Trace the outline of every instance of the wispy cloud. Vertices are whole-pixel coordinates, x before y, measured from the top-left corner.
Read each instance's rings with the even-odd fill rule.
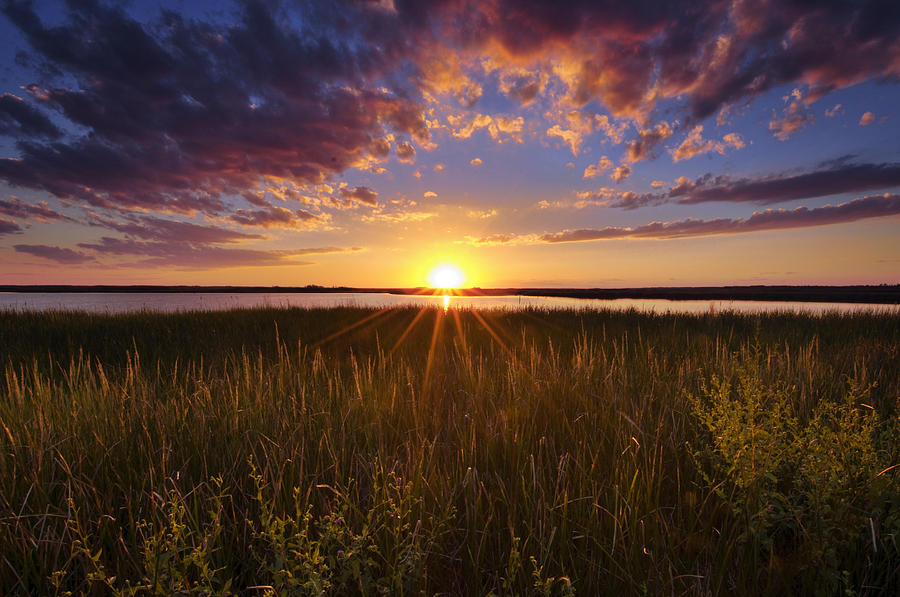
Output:
[[[50,208],[46,202],[41,202],[37,204],[33,204],[25,202],[18,198],[13,196],[8,199],[0,199],[0,213],[12,217],[23,219],[32,219],[43,222],[52,221],[71,221],[72,219],[64,214]]]
[[[705,236],[734,234],[803,228],[855,222],[860,220],[900,215],[900,195],[888,194],[861,198],[834,206],[830,205],[810,209],[802,206],[791,210],[780,209],[757,212],[747,218],[721,218],[709,220],[689,218],[670,222],[656,222],[634,227],[618,227],[612,226],[599,229],[586,228],[535,235],[497,234],[479,238],[469,238],[468,242],[475,245],[553,243],[576,242],[622,239],[672,239]]]
[[[145,267],[173,267],[183,269],[219,269],[237,267],[260,267],[294,265],[307,265],[312,262],[295,259],[300,256],[359,251],[358,247],[347,248],[333,247],[317,247],[286,250],[261,250],[203,245],[188,243],[177,244],[161,242],[151,242],[104,237],[97,242],[89,243],[79,243],[78,248],[91,252],[99,256],[129,256],[139,258],[138,265]],[[92,259],[88,256],[79,253],[83,258]],[[69,249],[61,249],[61,251],[74,252]]]
[[[14,221],[7,220],[0,218],[0,235],[13,233],[23,231],[19,224]]]
[[[692,181],[686,177],[679,177],[668,191],[644,193],[627,192],[614,194],[607,189],[593,197],[596,203],[611,207],[632,209],[674,202],[682,204],[696,204],[708,202],[745,202],[768,205],[803,199],[816,198],[845,193],[890,189],[900,185],[900,163],[857,164],[840,161],[828,167],[800,174],[786,173],[766,177],[733,179],[727,176],[715,176],[707,174]]]
[[[18,244],[13,247],[17,252],[24,253],[66,265],[76,265],[95,260],[92,257],[68,248],[63,248],[56,246],[51,246],[40,244],[33,245],[25,244]]]

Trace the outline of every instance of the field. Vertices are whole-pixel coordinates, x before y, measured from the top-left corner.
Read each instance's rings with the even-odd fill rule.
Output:
[[[668,595],[891,595],[900,587],[900,315],[656,315],[633,312],[545,311],[486,312],[395,309],[385,312],[347,307],[321,310],[269,309],[163,314],[0,313],[0,594],[119,594]]]

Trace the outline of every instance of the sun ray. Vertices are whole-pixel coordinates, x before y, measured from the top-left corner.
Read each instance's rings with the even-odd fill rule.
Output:
[[[342,335],[347,333],[380,316],[387,314],[391,312],[391,308],[383,308],[364,317],[360,320],[339,330],[328,336],[312,344],[312,347],[316,347],[324,344]]]
[[[473,309],[471,312],[473,315],[504,351],[511,358],[515,360],[515,355],[502,339],[487,322],[477,310]]]
[[[414,318],[406,328],[390,350],[388,355],[392,355],[411,332],[415,326],[428,310],[428,307],[422,307]]]
[[[427,391],[430,389],[430,378],[439,334],[444,315],[441,311],[435,310],[435,322],[427,358],[426,365],[425,374],[423,382],[422,395],[425,396]]]

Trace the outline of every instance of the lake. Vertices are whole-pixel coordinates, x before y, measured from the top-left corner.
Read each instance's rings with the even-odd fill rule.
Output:
[[[549,297],[501,296],[474,297],[452,296],[445,302],[444,296],[398,295],[383,293],[0,293],[0,309],[25,310],[73,310],[104,313],[115,313],[144,310],[166,312],[265,307],[292,307],[313,308],[338,306],[387,307],[415,305],[441,308],[514,309],[529,307],[552,309],[632,309],[660,313],[702,313],[726,311],[751,312],[786,311],[818,314],[835,312],[846,313],[865,312],[898,313],[900,306],[862,303],[837,303],[758,301],[634,299],[584,299]]]

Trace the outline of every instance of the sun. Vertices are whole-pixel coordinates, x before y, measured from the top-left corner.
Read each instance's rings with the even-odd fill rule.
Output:
[[[445,264],[435,267],[428,275],[428,282],[431,287],[439,289],[450,289],[459,288],[465,280],[465,276],[461,270],[456,266],[451,264]]]

